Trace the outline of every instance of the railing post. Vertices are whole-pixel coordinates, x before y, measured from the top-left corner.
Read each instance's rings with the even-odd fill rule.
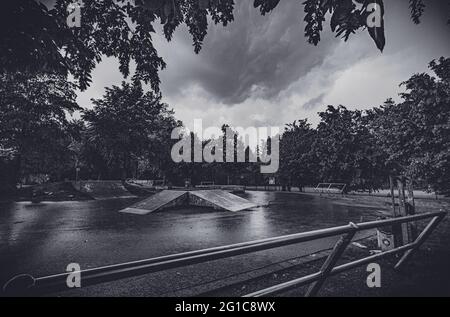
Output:
[[[332,270],[350,242],[351,242],[354,236],[358,230],[358,226],[351,222],[349,224],[353,230],[344,235],[338,240],[334,246],[332,251],[325,261],[320,270],[321,278],[317,281],[312,283],[306,292],[305,297],[311,297],[316,296],[318,292],[322,286]]]
[[[421,233],[414,242],[414,247],[411,249],[405,252],[404,254],[394,267],[397,271],[403,268],[407,260],[411,257],[412,253],[420,247],[425,241],[437,226],[443,219],[446,216],[437,216],[432,218],[432,219]]]
[[[411,178],[407,178],[406,181],[406,189],[405,206],[406,214],[409,215],[413,215],[416,213],[415,208],[415,204],[413,188],[413,181]],[[410,222],[408,225],[409,232],[410,238],[411,240],[415,240],[417,237],[417,226],[415,222]]]

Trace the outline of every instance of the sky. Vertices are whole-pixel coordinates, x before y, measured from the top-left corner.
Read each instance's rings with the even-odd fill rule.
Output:
[[[252,5],[253,1],[237,0],[234,14],[236,20],[226,27],[210,24],[203,48],[199,54],[195,54],[190,36],[185,26],[177,28],[171,42],[167,42],[162,33],[160,25],[156,26],[157,32],[153,37],[154,45],[167,64],[166,69],[160,72],[162,99],[174,109],[176,118],[183,121],[184,125],[191,129],[195,119],[203,119],[203,126],[220,126],[225,123],[237,127],[250,127],[283,126],[297,119],[306,119],[315,126],[319,120],[318,112],[325,110],[328,105],[344,105],[350,109],[367,109],[380,105],[389,97],[399,101],[398,95],[403,89],[398,85],[415,73],[427,71],[427,66],[430,61],[441,56],[450,57],[450,26],[446,24],[450,14],[450,2],[441,0],[428,0],[426,10],[420,25],[416,25],[411,21],[407,0],[385,0],[385,23],[387,43],[383,54],[378,50],[366,31],[362,30],[352,36],[348,42],[335,38],[330,29],[328,16],[319,46],[308,44],[304,36],[303,7],[300,0],[284,0],[269,14],[263,17]],[[118,69],[118,62],[113,58],[105,58],[93,72],[93,82],[87,90],[78,94],[78,103],[85,108],[93,107],[90,98],[100,98],[104,93],[104,87],[120,84],[123,78]]]

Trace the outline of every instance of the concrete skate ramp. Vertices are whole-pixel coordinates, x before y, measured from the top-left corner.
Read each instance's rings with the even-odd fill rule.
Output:
[[[143,215],[156,211],[182,205],[188,205],[188,191],[169,190],[165,190],[151,196],[148,198],[120,211],[120,212],[136,214]]]
[[[218,189],[223,190],[234,194],[235,193],[245,193],[245,187],[241,185],[196,185],[195,188],[204,189],[215,190],[213,189],[220,190]]]
[[[257,205],[245,199],[222,190],[195,190],[191,191],[181,190],[165,190],[151,196],[148,198],[120,211],[124,213],[129,213],[143,215],[153,212],[178,206],[193,206],[208,207],[221,210],[234,211],[238,211],[256,207]]]
[[[189,205],[211,207],[217,209],[231,211],[235,212],[255,207],[257,207],[257,205],[245,199],[233,194],[223,190],[200,190],[196,191],[191,191],[189,197]]]
[[[129,192],[123,185],[121,181],[80,181],[78,182],[72,182],[73,187],[77,190],[88,195],[93,198],[97,200],[115,198],[129,198],[136,197]]]

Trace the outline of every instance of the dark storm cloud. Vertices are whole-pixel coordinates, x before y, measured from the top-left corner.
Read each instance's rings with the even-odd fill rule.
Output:
[[[301,1],[293,0],[280,1],[279,6],[267,16],[261,16],[257,10],[253,8],[252,1],[239,1],[235,9],[235,21],[226,27],[210,25],[202,52],[198,56],[194,56],[189,36],[186,30],[178,30],[173,41],[168,44],[162,44],[159,50],[168,63],[168,70],[161,73],[163,93],[168,96],[175,96],[196,85],[204,89],[212,100],[219,103],[232,105],[241,103],[249,98],[257,98],[272,99],[278,96],[280,92],[292,83],[305,76],[316,67],[322,65],[327,58],[342,41],[331,34],[327,21],[318,48],[308,44],[304,36],[303,7]],[[388,41],[386,54],[410,44],[417,26],[413,25],[409,18],[408,0],[389,0],[385,2],[387,10],[386,19]],[[359,36],[364,38],[354,52],[349,51],[346,56],[342,56],[341,65],[335,64],[330,70],[330,77],[335,72],[350,66],[357,61],[352,55],[356,54],[360,60],[370,55],[380,55],[366,31],[360,31],[349,40],[354,42]],[[448,4],[438,0],[429,0],[423,20],[430,21],[430,17],[439,16],[439,21],[448,11]],[[433,36],[433,26],[418,31],[425,37]],[[174,50],[184,51],[183,55],[174,53]]]
[[[191,37],[184,26],[176,30],[172,41],[168,43],[163,36],[159,26],[153,38],[155,47],[167,63],[167,68],[160,72],[163,100],[175,109],[176,117],[188,125],[198,118],[203,119],[205,124],[220,126],[224,123],[240,126],[283,125],[294,120],[308,118],[314,125],[319,119],[317,112],[325,109],[328,104],[341,104],[353,109],[365,109],[382,104],[389,96],[398,100],[399,83],[407,79],[414,73],[426,71],[430,61],[441,56],[450,56],[450,28],[447,24],[450,8],[446,0],[426,0],[427,7],[421,25],[414,25],[410,19],[408,0],[385,0],[386,14],[385,20],[387,44],[383,53],[379,52],[365,30],[360,30],[346,42],[333,37],[327,21],[318,47],[308,44],[304,36],[303,7],[300,0],[283,0],[273,12],[263,17],[252,6],[252,1],[237,1],[234,21],[226,27],[210,25],[203,49],[199,55],[194,54]],[[79,94],[78,99],[83,106],[91,107],[90,98],[100,98],[104,93],[104,87],[120,84],[122,79],[116,59],[106,58],[93,72],[93,83],[88,90]]]
[[[168,67],[173,69],[177,75],[168,77],[163,75],[163,91],[167,94],[175,94],[185,87],[187,81],[191,84],[196,83],[203,87],[216,101],[228,104],[234,104],[239,103],[250,97],[272,98],[291,82],[297,79],[322,62],[324,58],[338,42],[328,40],[332,35],[324,33],[326,38],[318,48],[307,43],[304,36],[303,7],[300,1],[282,1],[274,11],[266,16],[261,16],[258,10],[254,9],[251,1],[242,1],[235,7],[235,21],[228,25],[225,29],[221,26],[210,26],[204,47],[196,60],[190,60],[189,65],[181,65],[182,61],[173,61],[170,52],[167,57]],[[186,32],[178,32],[172,44],[176,45],[167,49],[175,49],[190,40]]]

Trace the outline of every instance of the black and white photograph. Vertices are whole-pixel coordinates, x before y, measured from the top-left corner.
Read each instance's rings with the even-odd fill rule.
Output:
[[[6,301],[26,297],[147,297],[150,303],[158,299],[168,312],[206,315],[216,312],[284,312],[295,297],[336,297],[450,297],[450,63],[450,0],[2,0],[0,4],[0,296]]]

